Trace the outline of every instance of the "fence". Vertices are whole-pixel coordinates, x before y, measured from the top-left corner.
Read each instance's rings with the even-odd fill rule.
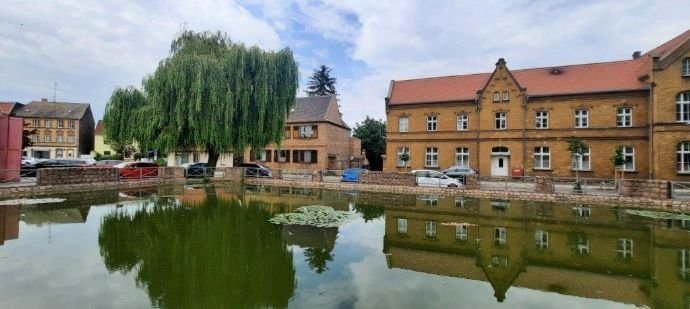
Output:
[[[670,182],[670,194],[672,199],[690,200],[690,182],[680,182],[672,181],[674,182]]]

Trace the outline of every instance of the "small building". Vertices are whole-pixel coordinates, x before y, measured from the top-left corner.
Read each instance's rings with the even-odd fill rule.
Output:
[[[110,146],[110,145],[105,142],[105,130],[104,125],[102,120],[99,120],[96,125],[94,132],[94,149],[91,155],[95,157],[98,154],[107,156],[116,154],[116,152]]]
[[[50,159],[69,158],[77,158],[81,155],[87,155],[94,149],[94,120],[89,103],[49,102],[46,98],[40,101],[33,101],[15,110],[12,116],[23,117],[25,128],[36,131],[31,136],[33,145],[23,150],[23,155],[32,158]]]
[[[335,95],[324,96],[306,97],[297,98],[295,106],[290,112],[286,121],[284,140],[280,145],[267,145],[265,149],[260,151],[257,158],[251,158],[251,149],[245,150],[244,154],[235,161],[250,162],[257,161],[271,168],[324,170],[322,169],[332,169],[336,170],[361,166],[363,159],[360,140],[351,136],[351,130],[342,118]]]

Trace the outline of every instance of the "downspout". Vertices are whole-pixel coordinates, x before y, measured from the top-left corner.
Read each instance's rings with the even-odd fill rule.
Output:
[[[480,157],[481,159],[480,152],[480,142],[481,120],[480,113],[481,107],[480,108],[481,103],[481,92],[478,92],[477,94],[475,110],[476,110],[477,127],[476,136],[476,150],[475,152],[477,165],[476,168],[478,172],[479,176],[481,176],[481,172],[480,167],[481,169]]]
[[[526,122],[527,116],[527,103],[528,99],[527,95],[523,92],[523,105],[522,103],[523,110],[523,114],[522,137],[522,169],[523,175],[521,176],[526,176],[526,157],[527,153],[526,146],[526,132],[527,120]]]
[[[655,83],[651,82],[649,85],[648,113],[648,167],[648,175],[649,179],[654,179],[654,155],[655,157],[654,148],[654,132],[653,128],[654,120],[654,110],[653,105],[654,99],[654,91]]]

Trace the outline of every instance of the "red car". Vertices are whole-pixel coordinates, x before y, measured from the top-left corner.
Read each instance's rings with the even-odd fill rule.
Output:
[[[119,170],[120,179],[135,179],[154,178],[158,178],[158,165],[154,163],[148,162],[124,162],[113,166]]]

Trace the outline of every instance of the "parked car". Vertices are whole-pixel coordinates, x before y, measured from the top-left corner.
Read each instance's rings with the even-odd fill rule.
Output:
[[[97,167],[113,167],[116,165],[123,163],[123,161],[119,160],[100,160],[102,161],[97,161],[96,164]]]
[[[244,171],[245,176],[250,177],[263,177],[270,178],[272,177],[272,173],[271,169],[267,167],[257,163],[242,163],[236,166],[245,168],[245,173]]]
[[[78,159],[58,159],[54,160],[57,161],[67,165],[72,165],[80,167],[84,167],[95,166],[95,161],[91,159],[82,159],[76,158]]]
[[[447,176],[440,172],[432,170],[414,170],[410,172],[416,176],[416,181],[418,186],[443,187],[463,187],[462,183],[458,180]]]
[[[342,182],[358,182],[360,173],[368,171],[366,169],[360,168],[351,168],[343,171],[343,173],[341,179]]]
[[[449,177],[457,179],[464,184],[465,182],[465,178],[468,176],[473,176],[477,174],[475,170],[474,171],[471,167],[465,166],[452,166],[442,171],[443,174]]]
[[[158,165],[154,163],[150,162],[123,162],[112,167],[119,168],[119,174],[121,179],[133,179],[152,178],[156,178],[158,175]]]
[[[33,164],[25,164],[21,165],[20,169],[20,173],[21,177],[36,177],[38,169],[49,168],[59,168],[78,167],[82,167],[81,165],[65,160],[43,160],[45,161],[40,161]]]
[[[190,164],[185,165],[187,166],[183,166],[185,169],[185,176],[189,178],[196,177],[213,177],[214,175],[214,169],[210,168],[211,169],[207,168],[207,163],[194,163]]]

